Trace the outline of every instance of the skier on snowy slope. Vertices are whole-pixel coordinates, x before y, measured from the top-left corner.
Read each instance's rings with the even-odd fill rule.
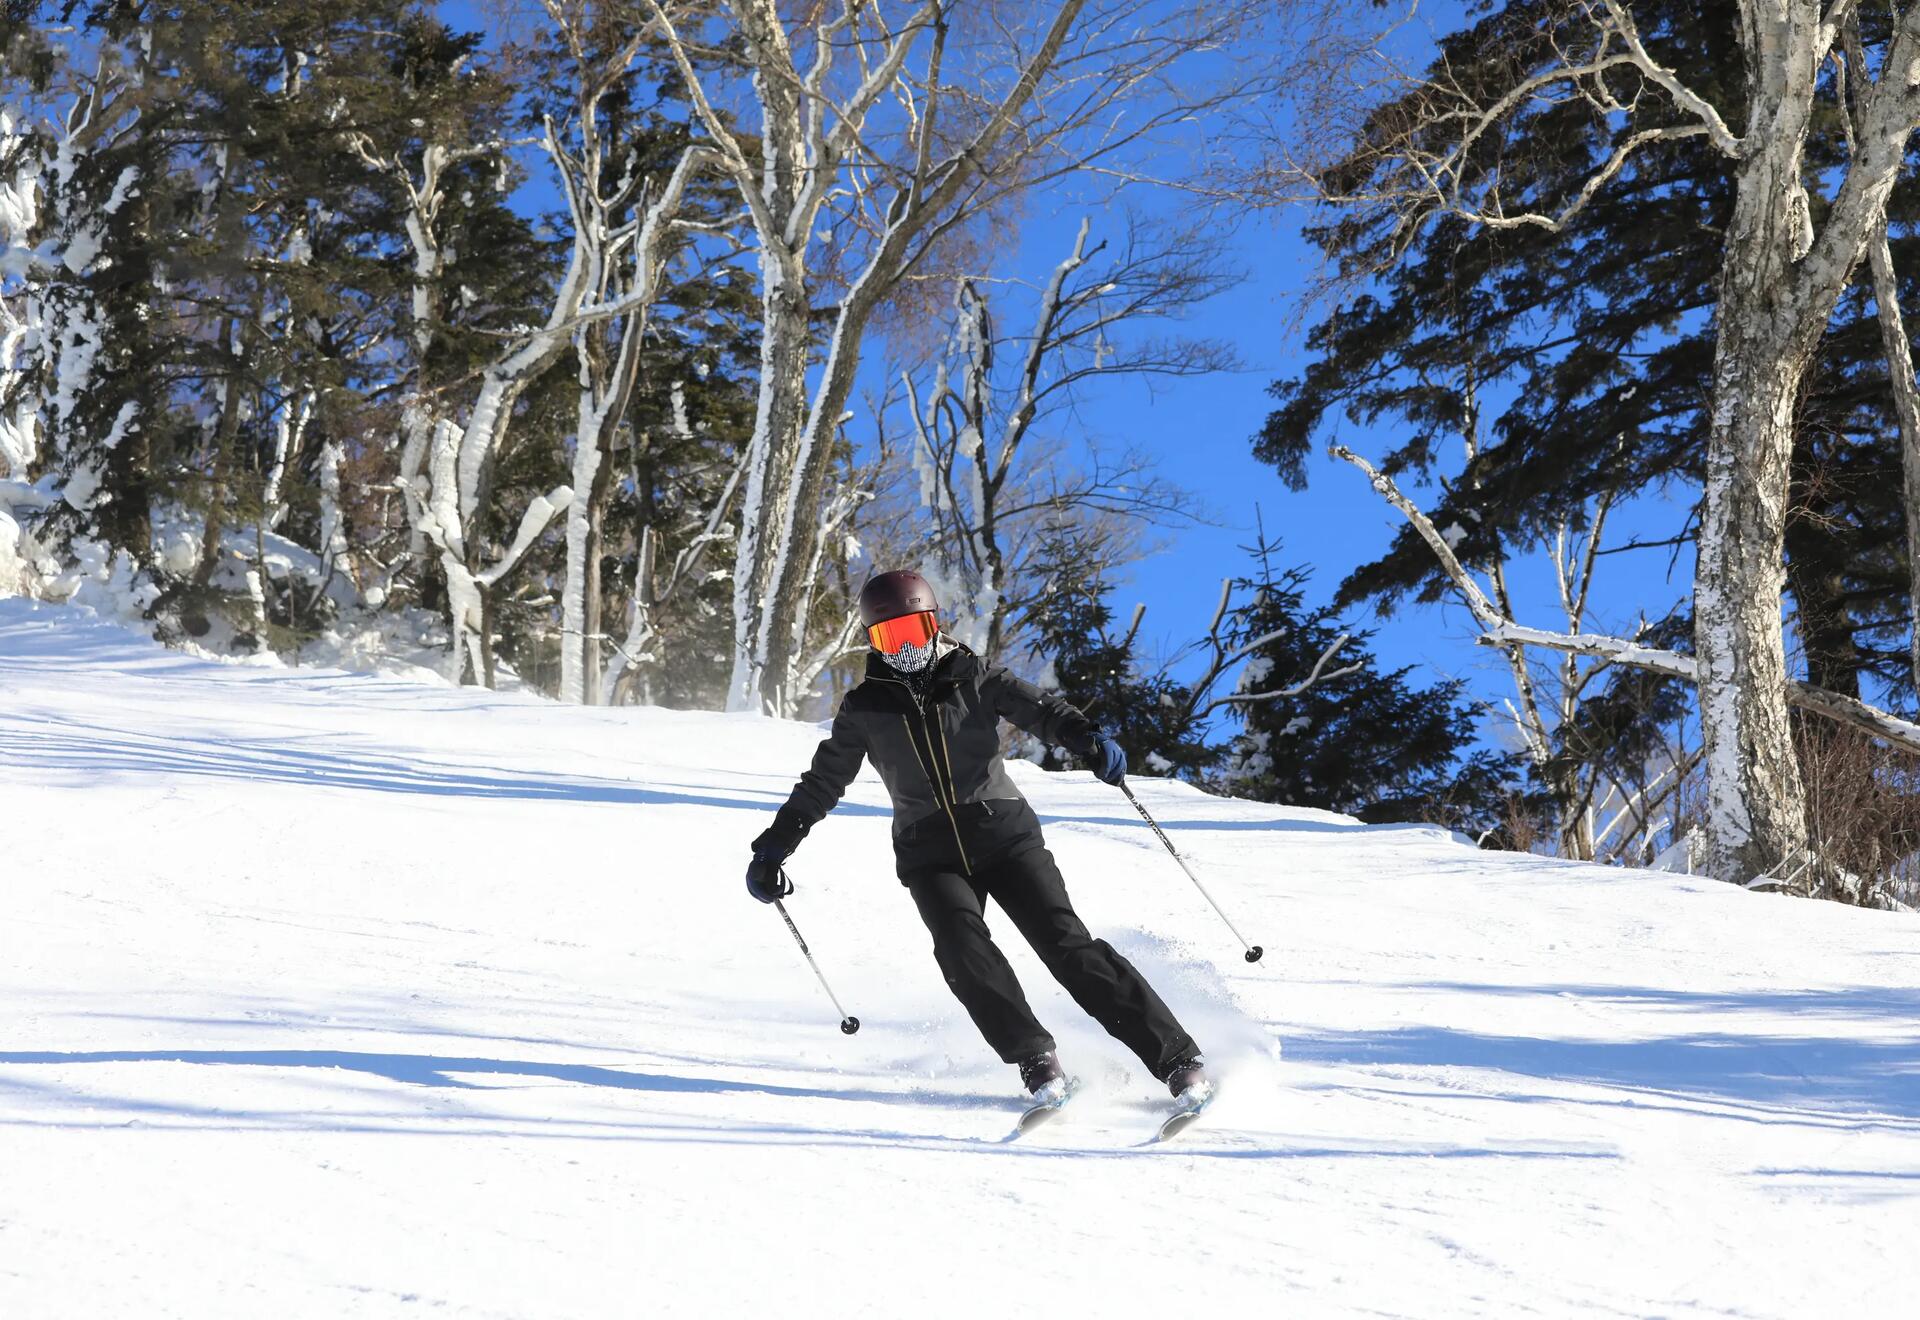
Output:
[[[1120,784],[1128,767],[1123,750],[1078,709],[993,665],[938,630],[934,593],[918,573],[894,570],[870,579],[858,599],[871,648],[864,680],[844,696],[826,739],[770,827],[755,840],[746,879],[751,896],[765,903],[793,892],[781,864],[840,799],[866,757],[872,760],[892,799],[896,869],[932,936],[935,958],[948,984],[988,1042],[1040,1103],[1059,1103],[1067,1087],[1052,1037],[1034,1016],[1008,962],[989,936],[982,909],[991,896],[1078,1004],[1129,1049],[1184,1103],[1207,1087],[1199,1049],[1150,985],[1122,955],[1090,934],[1075,913],[1033,810],[1012,783],[1001,760],[999,726],[1002,716],[1035,737],[1087,758],[1105,783]]]

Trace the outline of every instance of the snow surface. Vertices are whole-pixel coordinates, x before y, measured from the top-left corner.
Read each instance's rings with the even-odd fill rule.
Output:
[[[1155,1085],[1016,950],[1023,980],[1089,1090],[1060,1120],[1013,1144],[1014,1088],[949,998],[888,862],[884,795],[867,777],[794,859],[794,916],[863,1031],[846,1038],[778,919],[742,893],[740,862],[819,732],[750,715],[584,710],[385,677],[224,664],[169,652],[78,609],[0,600],[0,1175],[0,1316],[1168,1316],[1906,1316],[1920,1284],[1920,920],[1738,891],[1696,879],[1476,852],[1429,828],[1367,828],[1340,816],[1213,799],[1166,781],[1136,785],[1225,906],[1269,954],[1252,968],[1124,801],[1086,775],[1009,768],[1036,803],[1085,916],[1148,972],[1223,1068],[1223,1095],[1205,1122],[1170,1147],[1142,1147],[1165,1105]]]

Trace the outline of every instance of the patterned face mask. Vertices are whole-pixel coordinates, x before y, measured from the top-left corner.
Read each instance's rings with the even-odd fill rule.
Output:
[[[898,651],[891,653],[881,652],[886,663],[901,673],[917,673],[926,669],[933,662],[939,638],[934,637],[919,645],[902,645]]]

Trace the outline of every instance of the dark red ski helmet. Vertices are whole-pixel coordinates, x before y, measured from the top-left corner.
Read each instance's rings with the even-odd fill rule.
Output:
[[[871,577],[861,590],[858,602],[862,625],[869,628],[880,622],[925,611],[934,611],[939,608],[932,587],[918,573],[908,570],[894,570]]]

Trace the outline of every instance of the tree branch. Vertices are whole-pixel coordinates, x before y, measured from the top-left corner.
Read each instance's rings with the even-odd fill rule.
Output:
[[[1457,559],[1426,515],[1401,493],[1393,481],[1343,445],[1333,445],[1329,452],[1359,468],[1378,492],[1404,514],[1419,535],[1428,543],[1483,630],[1477,642],[1496,647],[1529,646],[1602,658],[1610,662],[1644,669],[1698,685],[1699,676],[1694,656],[1642,645],[1628,639],[1599,634],[1557,633],[1523,626],[1501,616]],[[1787,702],[1920,753],[1920,725],[1883,712],[1856,699],[1797,680],[1788,680]]]

